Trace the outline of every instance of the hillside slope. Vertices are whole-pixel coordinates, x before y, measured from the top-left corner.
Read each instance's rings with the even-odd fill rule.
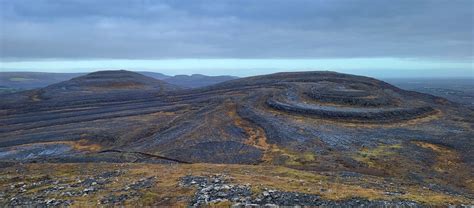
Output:
[[[0,94],[5,94],[11,92],[35,89],[36,88],[42,88],[47,86],[85,75],[85,73],[56,73],[34,72],[0,72]],[[233,76],[209,76],[200,74],[186,75],[181,75],[169,76],[161,73],[144,71],[138,71],[137,73],[175,85],[184,88],[196,88],[211,85],[238,78]]]
[[[69,80],[57,83],[41,88],[24,91],[18,93],[3,95],[4,99],[0,106],[3,104],[29,106],[43,100],[47,100],[51,103],[56,100],[52,108],[56,105],[68,105],[71,103],[81,103],[104,101],[109,101],[140,98],[141,97],[153,96],[155,94],[161,94],[181,89],[182,88],[163,81],[148,77],[138,73],[124,70],[117,70],[115,71],[100,71],[73,78]]]
[[[462,196],[472,200],[474,192],[474,154],[473,111],[438,97],[402,90],[386,83],[372,78],[329,72],[291,72],[237,79],[198,89],[161,91],[151,90],[126,90],[112,97],[92,96],[86,98],[79,96],[62,96],[52,99],[41,99],[25,105],[3,101],[0,122],[0,160],[11,162],[129,162],[170,163],[166,158],[189,163],[254,164],[264,166],[280,166],[307,171],[347,172],[357,175],[393,179],[405,183],[428,188],[434,192],[451,196]],[[64,83],[44,88],[45,94],[61,89],[74,94],[76,84]],[[378,186],[361,182],[366,187]]]
[[[74,78],[70,80],[51,85],[43,89],[46,91],[54,90],[73,91],[105,91],[120,90],[139,89],[141,90],[154,89],[173,90],[179,88],[163,81],[162,81],[137,73],[124,70],[120,70],[116,71],[101,71],[92,73],[82,76]]]

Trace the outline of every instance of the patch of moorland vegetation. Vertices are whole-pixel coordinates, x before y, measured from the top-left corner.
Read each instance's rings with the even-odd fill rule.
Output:
[[[430,167],[442,176],[440,177],[446,180],[437,180],[432,180],[439,184],[448,183],[454,184],[467,190],[474,190],[474,173],[470,172],[466,164],[462,162],[461,157],[458,152],[457,152],[451,148],[440,145],[427,142],[419,141],[414,141],[413,143],[421,147],[432,151],[435,156],[435,163]]]
[[[323,200],[338,201],[356,198],[371,200],[408,200],[428,205],[467,204],[472,203],[472,199],[457,195],[446,195],[445,193],[410,184],[395,180],[386,181],[382,178],[352,175],[349,177],[358,177],[350,181],[336,172],[317,172],[297,170],[279,166],[220,165],[216,164],[170,165],[137,164],[36,164],[18,165],[3,169],[0,184],[0,189],[4,194],[3,199],[17,198],[19,203],[23,200],[33,200],[45,202],[53,199],[57,202],[69,203],[73,206],[95,206],[99,203],[111,203],[116,205],[135,206],[187,206],[196,194],[196,188],[179,186],[180,180],[186,176],[196,176],[208,177],[216,174],[225,176],[228,183],[247,185],[251,188],[252,196],[260,196],[269,190],[277,190],[282,192],[307,194],[318,196]],[[2,200],[4,204],[8,206],[9,200]],[[370,181],[377,181],[377,184],[370,185]],[[385,190],[388,186],[397,190]]]
[[[371,168],[385,169],[384,168],[386,167],[380,167],[381,164],[382,166],[385,162],[381,160],[387,159],[391,157],[396,155],[396,150],[402,148],[402,144],[385,145],[381,144],[374,148],[370,148],[366,147],[360,149],[354,157],[356,160],[366,164]]]

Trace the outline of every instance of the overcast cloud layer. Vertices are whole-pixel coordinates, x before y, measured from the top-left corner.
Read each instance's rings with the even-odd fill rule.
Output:
[[[59,58],[88,59],[94,58],[117,59],[207,58],[322,58],[385,57],[436,59],[464,61],[473,61],[473,16],[474,0],[437,0],[375,1],[371,0],[343,1],[320,1],[316,0],[300,1],[255,0],[223,1],[204,0],[200,1],[107,0],[0,0],[1,56],[3,61]]]

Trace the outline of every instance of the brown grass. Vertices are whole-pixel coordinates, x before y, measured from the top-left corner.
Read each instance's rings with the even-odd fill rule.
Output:
[[[105,189],[93,194],[86,196],[73,197],[75,207],[84,207],[97,206],[97,201],[103,197],[115,193],[113,190],[117,190],[144,177],[156,176],[157,180],[156,185],[150,189],[141,191],[141,197],[132,199],[124,205],[129,206],[186,206],[194,193],[195,189],[178,186],[179,179],[185,175],[206,176],[216,174],[226,174],[231,183],[244,184],[250,184],[253,191],[259,192],[264,188],[271,188],[283,191],[290,191],[322,195],[320,196],[325,199],[338,200],[359,197],[370,199],[385,199],[389,200],[397,198],[422,202],[433,205],[439,205],[447,203],[473,203],[469,199],[459,196],[450,196],[440,192],[431,191],[415,185],[406,185],[402,187],[407,192],[400,196],[390,196],[376,186],[371,187],[364,177],[352,183],[346,182],[331,174],[296,170],[279,166],[226,165],[210,164],[175,165],[140,164],[104,164],[96,163],[92,164],[34,164],[20,165],[2,170],[0,177],[0,191],[9,186],[18,176],[17,170],[23,170],[20,181],[33,182],[46,175],[57,180],[74,182],[79,178],[83,179],[100,173],[119,169],[125,171],[124,175],[105,185]],[[384,183],[382,178],[378,183]],[[370,186],[364,188],[360,185]]]
[[[464,187],[474,193],[474,174],[468,170],[470,169],[467,165],[463,163],[460,156],[457,152],[450,148],[439,145],[426,142],[418,141],[414,141],[413,143],[423,148],[428,149],[432,151],[436,154],[436,163],[432,167],[433,169],[441,174],[447,175],[446,177],[453,183],[454,183],[461,187]]]
[[[102,146],[98,144],[92,143],[89,141],[85,139],[82,139],[77,141],[71,142],[63,142],[70,145],[73,147],[74,151],[75,150],[83,152],[83,151],[88,152],[97,152],[101,150],[102,150]]]

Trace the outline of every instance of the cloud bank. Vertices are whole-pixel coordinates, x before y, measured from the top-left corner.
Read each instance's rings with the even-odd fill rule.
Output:
[[[293,58],[374,58],[383,57],[417,59],[427,59],[472,62],[473,56],[473,15],[474,1],[468,0],[443,1],[417,0],[374,1],[370,0],[297,0],[293,1],[273,0],[242,0],[228,1],[198,0],[192,1],[112,0],[0,0],[0,54],[3,61],[41,60],[46,59],[140,59],[221,58],[262,58],[266,59]]]

